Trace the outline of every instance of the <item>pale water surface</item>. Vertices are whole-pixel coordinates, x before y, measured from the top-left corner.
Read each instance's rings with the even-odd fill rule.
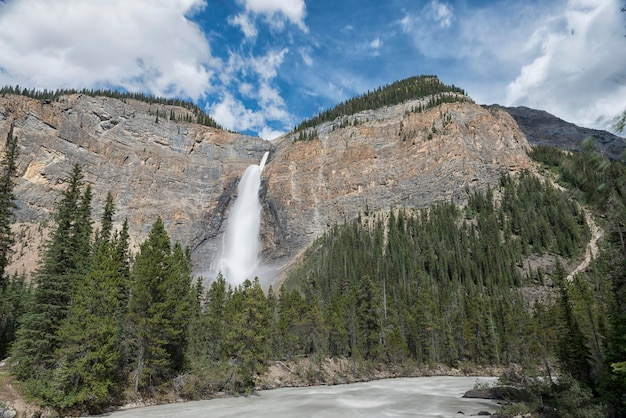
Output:
[[[458,418],[474,415],[481,411],[495,412],[499,407],[495,401],[461,398],[464,392],[474,387],[475,383],[493,383],[497,379],[493,377],[419,377],[417,378],[400,378],[333,386],[322,386],[299,388],[285,388],[258,392],[254,395],[156,406],[116,412],[104,415],[117,418],[150,418],[173,417],[187,418],[222,417],[257,417],[261,418],[296,417],[452,417]]]

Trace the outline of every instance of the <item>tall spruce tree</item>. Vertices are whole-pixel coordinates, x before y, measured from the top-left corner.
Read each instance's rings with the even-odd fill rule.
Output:
[[[557,261],[553,274],[553,280],[559,291],[559,300],[562,329],[560,334],[559,359],[564,371],[579,381],[587,384],[591,384],[591,373],[590,362],[591,356],[586,339],[581,330],[577,319],[574,314],[569,288],[570,284],[567,280],[565,271],[560,261]]]
[[[19,299],[15,299],[16,294],[21,296],[21,290],[16,291],[16,289],[23,289],[17,276],[15,278],[15,283],[12,283],[5,270],[9,263],[14,239],[11,229],[13,221],[13,212],[16,207],[14,202],[15,198],[13,191],[19,152],[17,138],[13,136],[13,126],[11,126],[7,135],[4,154],[1,162],[0,187],[0,358],[4,358],[10,345],[15,337],[15,331],[21,312],[20,306],[23,306]]]
[[[142,243],[131,271],[130,292],[127,319],[127,329],[130,347],[130,361],[134,376],[135,391],[145,390],[152,391],[182,368],[184,361],[182,354],[186,346],[187,326],[183,319],[190,317],[192,304],[191,278],[188,253],[184,253],[177,244],[172,252],[170,240],[160,217],[154,224],[147,240]]]
[[[13,212],[16,207],[14,202],[15,198],[13,192],[16,172],[17,170],[17,160],[19,153],[17,138],[13,136],[13,126],[11,126],[6,139],[4,155],[1,162],[0,187],[0,291],[4,286],[7,279],[5,275],[5,270],[9,263],[14,237],[11,228],[13,221]]]
[[[68,316],[58,332],[62,343],[56,353],[57,360],[60,365],[54,373],[55,382],[59,391],[59,399],[58,406],[64,408],[81,405],[91,412],[100,412],[100,408],[106,404],[114,393],[120,378],[121,329],[122,325],[118,320],[119,281],[118,274],[119,261],[111,244],[106,242],[99,246],[88,274],[79,280],[76,293]]]
[[[121,382],[123,319],[125,304],[119,302],[126,299],[128,282],[121,267],[126,261],[122,252],[117,251],[115,238],[110,240],[114,207],[109,193],[102,220],[103,229],[88,273],[78,279],[78,286],[68,316],[59,331],[62,342],[56,354],[60,365],[54,375],[59,394],[58,406],[65,408],[79,405],[86,408],[91,412],[98,412],[108,402]]]
[[[62,198],[58,205],[55,218],[56,226],[44,247],[44,251],[38,268],[34,275],[34,279],[36,286],[30,306],[17,336],[12,356],[15,361],[15,374],[21,379],[45,386],[51,384],[45,375],[56,365],[55,351],[60,347],[61,339],[58,331],[65,319],[77,286],[78,278],[85,274],[89,265],[90,242],[91,224],[90,216],[91,192],[89,187],[82,196],[83,178],[81,167],[75,164],[67,181],[68,186],[62,193]]]

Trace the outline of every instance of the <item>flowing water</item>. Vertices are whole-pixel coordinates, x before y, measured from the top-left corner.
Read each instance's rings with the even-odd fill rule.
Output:
[[[223,253],[218,263],[218,268],[228,282],[234,285],[239,285],[246,279],[253,280],[258,273],[260,265],[259,250],[259,235],[261,215],[261,203],[259,199],[259,190],[261,182],[261,174],[270,152],[266,152],[259,165],[254,164],[248,167],[244,173],[238,185],[238,195],[229,216],[225,236]]]
[[[111,413],[106,415],[116,418],[152,418],[177,417],[184,418],[251,417],[266,418],[289,417],[339,417],[343,418],[358,417],[459,417],[476,415],[482,411],[493,413],[500,408],[495,401],[461,398],[464,392],[474,387],[475,383],[493,383],[497,379],[493,377],[420,377],[416,378],[400,378],[333,386],[323,386],[300,388],[285,388],[259,392],[254,395],[148,407]]]

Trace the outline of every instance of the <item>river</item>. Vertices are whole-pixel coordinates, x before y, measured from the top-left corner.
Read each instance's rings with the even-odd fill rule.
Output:
[[[439,377],[398,378],[342,385],[295,388],[284,388],[259,392],[253,395],[146,407],[110,413],[102,416],[118,418],[161,418],[167,417],[186,418],[251,417],[266,418],[289,417],[426,417],[458,417],[475,415],[482,411],[493,413],[499,409],[495,401],[461,398],[464,392],[474,387],[475,383],[493,383],[497,379],[493,377]]]

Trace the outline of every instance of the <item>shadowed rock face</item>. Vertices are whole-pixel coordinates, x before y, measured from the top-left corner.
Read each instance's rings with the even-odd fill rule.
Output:
[[[590,138],[594,140],[596,148],[609,158],[614,159],[620,159],[626,147],[626,139],[620,137],[606,131],[584,128],[565,121],[544,111],[523,107],[503,107],[496,105],[489,107],[502,109],[511,115],[531,145],[545,145],[575,151],[581,150],[581,144],[585,139]]]
[[[465,187],[480,187],[497,182],[501,174],[531,167],[526,151],[530,145],[509,114],[498,108],[486,109],[471,103],[445,104],[422,113],[412,113],[415,102],[361,113],[350,117],[343,128],[327,123],[317,127],[318,137],[310,141],[294,143],[292,137],[286,136],[272,142],[189,123],[171,121],[163,117],[156,123],[155,113],[158,107],[162,115],[188,115],[186,109],[127,100],[71,95],[53,103],[16,96],[0,97],[0,135],[4,139],[12,123],[20,145],[19,180],[16,188],[19,228],[34,228],[53,211],[65,178],[74,163],[80,164],[94,192],[94,216],[99,219],[107,191],[112,191],[117,211],[114,220],[118,226],[127,217],[136,243],[144,240],[157,216],[161,216],[171,237],[190,247],[197,272],[207,271],[209,262],[219,252],[226,219],[236,193],[237,182],[248,165],[258,164],[265,151],[271,151],[263,176],[260,194],[263,202],[261,234],[264,261],[278,264],[281,272],[318,236],[330,226],[358,216],[360,212],[394,208],[399,206],[424,207],[441,200],[465,201]],[[12,268],[32,270],[36,244],[19,250]]]

